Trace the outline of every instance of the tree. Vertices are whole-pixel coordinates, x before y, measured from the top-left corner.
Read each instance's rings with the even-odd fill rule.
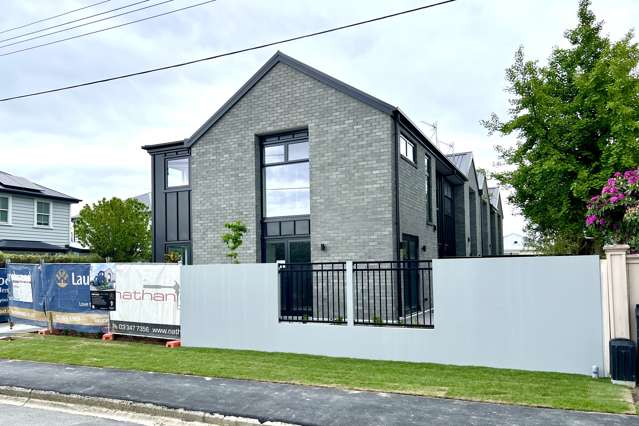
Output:
[[[526,219],[529,237],[548,252],[591,253],[595,248],[585,234],[584,215],[589,201],[615,172],[630,169],[639,164],[639,77],[638,72],[639,50],[631,32],[615,43],[602,34],[603,22],[598,22],[590,9],[590,0],[581,0],[578,9],[578,23],[576,28],[566,31],[565,36],[571,45],[566,48],[554,48],[546,66],[541,66],[536,61],[524,60],[523,46],[516,52],[514,64],[506,70],[507,92],[511,94],[509,119],[502,123],[495,113],[487,120],[482,122],[489,132],[517,136],[517,142],[513,147],[497,146],[500,155],[505,162],[514,167],[509,171],[494,175],[501,183],[515,190],[508,200],[519,209]]]
[[[226,256],[230,258],[233,263],[239,263],[237,249],[242,245],[243,241],[243,235],[247,232],[247,228],[242,222],[238,220],[239,221],[225,223],[224,227],[230,231],[223,234],[222,237],[223,242],[227,245],[229,251]]]
[[[150,211],[144,204],[134,199],[123,200],[118,198],[113,198],[109,200],[103,199],[92,205],[87,205],[82,208],[75,224],[75,232],[80,243],[89,247],[92,251],[105,258],[109,258],[113,261],[119,262],[136,261],[148,261],[151,257],[151,242]]]

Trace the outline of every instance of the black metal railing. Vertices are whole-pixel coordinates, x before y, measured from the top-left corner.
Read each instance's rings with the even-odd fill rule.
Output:
[[[322,263],[292,263],[280,264],[278,269],[280,296],[280,321],[333,323],[342,324],[346,322],[346,297],[345,262],[324,262]]]
[[[418,327],[433,327],[432,267],[432,261],[428,260],[422,261],[411,260],[407,261],[375,261],[353,262],[354,312],[354,323],[359,325]]]

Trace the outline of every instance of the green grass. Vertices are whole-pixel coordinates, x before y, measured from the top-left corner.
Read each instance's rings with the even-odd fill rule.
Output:
[[[74,337],[30,335],[13,341],[0,341],[0,358],[25,360],[172,373],[338,387],[338,388],[394,392],[420,395],[590,411],[618,413],[635,413],[630,390],[612,384],[606,379],[595,380],[579,375],[420,363],[390,362],[249,351],[189,348],[167,349],[160,345],[134,342],[104,342],[94,339]]]

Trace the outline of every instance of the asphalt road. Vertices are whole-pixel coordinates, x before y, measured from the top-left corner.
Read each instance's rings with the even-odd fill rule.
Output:
[[[134,425],[134,423],[128,423],[85,415],[46,409],[18,406],[15,405],[3,404],[0,399],[0,426],[30,425],[31,426],[95,426],[116,426]]]
[[[140,372],[17,361],[0,361],[0,385],[59,392],[69,394],[118,399],[197,411],[306,425],[444,425],[536,425],[543,426],[570,425],[588,426],[603,425],[639,425],[639,416],[611,415],[505,405],[372,392],[365,392],[295,385]]]

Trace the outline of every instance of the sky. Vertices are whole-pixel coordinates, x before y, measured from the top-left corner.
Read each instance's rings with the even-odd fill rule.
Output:
[[[515,139],[489,135],[479,122],[494,113],[506,118],[508,99],[503,71],[512,64],[515,51],[523,44],[526,57],[544,63],[554,46],[565,46],[563,32],[576,24],[577,0],[460,0],[449,4],[347,30],[176,69],[78,89],[0,103],[0,170],[15,174],[92,203],[104,197],[128,197],[151,191],[150,158],[140,146],[187,138],[278,50],[402,109],[430,137],[433,129],[424,123],[437,123],[441,150],[474,151],[476,166],[496,171],[502,168],[494,146],[514,143]],[[208,56],[349,23],[428,4],[435,0],[346,0],[218,0],[213,3],[139,23],[16,54],[0,56],[0,98],[123,74]],[[0,31],[97,2],[93,0],[0,0]],[[593,0],[592,8],[599,19],[605,20],[604,32],[617,40],[639,22],[639,0]],[[0,48],[0,54],[31,45],[87,32],[198,3],[203,0],[173,0],[163,5],[15,46]],[[0,34],[1,40],[131,3],[135,0],[112,0],[52,21]],[[521,232],[525,220],[505,201],[508,191],[504,188],[504,235]],[[160,2],[153,0],[120,12]]]

